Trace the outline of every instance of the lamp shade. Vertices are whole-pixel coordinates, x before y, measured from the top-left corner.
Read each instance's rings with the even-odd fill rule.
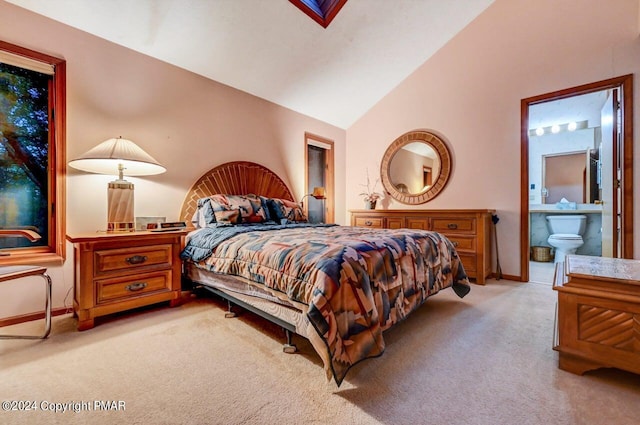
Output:
[[[112,138],[101,143],[76,159],[71,160],[68,165],[74,168],[87,172],[103,174],[117,174],[120,164],[124,175],[133,176],[152,175],[164,173],[167,169],[133,142],[129,140],[121,138]]]
[[[324,187],[314,187],[313,191],[310,195],[316,199],[322,200],[320,199],[326,199],[326,192]]]

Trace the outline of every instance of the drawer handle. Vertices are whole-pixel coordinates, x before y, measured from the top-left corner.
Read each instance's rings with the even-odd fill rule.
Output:
[[[139,264],[143,263],[147,260],[147,256],[134,255],[134,256],[126,258],[125,261],[130,264],[134,265],[135,264]]]
[[[142,290],[147,287],[147,283],[145,282],[137,282],[139,283],[134,283],[126,286],[125,289],[128,291],[134,292]]]
[[[367,226],[371,226],[373,224],[372,221],[367,220],[366,222],[365,220],[365,225]]]
[[[459,245],[459,242],[455,241],[453,241],[452,244],[455,248],[456,247]]]
[[[458,225],[454,223],[451,223],[447,225],[448,229],[453,230],[457,229],[458,227]]]

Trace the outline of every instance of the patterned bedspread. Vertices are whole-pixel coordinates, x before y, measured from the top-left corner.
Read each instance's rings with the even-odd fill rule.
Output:
[[[350,367],[363,359],[378,356],[384,351],[383,331],[404,318],[419,306],[430,296],[447,287],[452,287],[458,296],[463,297],[469,292],[470,286],[461,262],[451,242],[443,236],[434,232],[406,229],[373,229],[345,226],[280,225],[272,227],[260,226],[248,231],[225,231],[221,228],[202,228],[190,237],[182,256],[187,259],[194,255],[198,266],[215,272],[236,275],[261,284],[301,305],[310,323],[318,337],[309,338],[324,361],[327,374],[340,385]]]

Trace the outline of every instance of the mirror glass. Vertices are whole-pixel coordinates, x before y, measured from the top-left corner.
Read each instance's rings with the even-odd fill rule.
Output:
[[[390,181],[399,192],[407,194],[419,194],[429,189],[437,178],[440,172],[440,161],[435,150],[429,144],[422,142],[412,142],[399,149],[393,156],[390,161],[389,170]]]
[[[449,177],[451,166],[450,154],[443,140],[434,134],[426,131],[412,131],[401,136],[392,143],[385,153],[381,166],[381,179],[386,192],[397,201],[407,204],[418,204],[426,202],[435,197],[444,187]]]

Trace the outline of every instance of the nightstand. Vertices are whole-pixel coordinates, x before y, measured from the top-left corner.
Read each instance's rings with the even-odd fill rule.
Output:
[[[154,232],[146,231],[134,232],[67,235],[66,239],[74,244],[74,312],[78,319],[78,330],[83,331],[94,327],[94,318],[106,315],[166,301],[173,307],[179,304],[181,296],[181,265],[180,254],[187,230],[178,230],[167,232]]]

